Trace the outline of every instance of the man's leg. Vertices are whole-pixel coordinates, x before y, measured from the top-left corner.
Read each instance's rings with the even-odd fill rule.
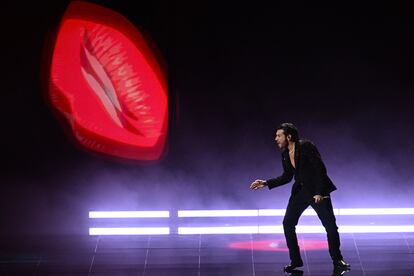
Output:
[[[286,211],[283,221],[283,227],[287,245],[289,249],[289,253],[292,263],[298,263],[302,262],[300,254],[300,250],[297,239],[295,228],[298,223],[299,218],[305,209],[309,206],[310,202],[306,198],[302,190],[298,193],[294,195],[291,195]]]
[[[311,206],[315,210],[325,229],[327,233],[327,237],[329,246],[329,252],[331,257],[333,261],[340,260],[343,258],[340,249],[340,239],[336,222],[336,219],[333,210],[332,203],[330,198],[325,198],[319,203],[312,202]]]

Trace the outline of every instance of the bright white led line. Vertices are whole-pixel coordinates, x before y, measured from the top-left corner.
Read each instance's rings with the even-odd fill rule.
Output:
[[[178,211],[178,217],[245,217],[258,216],[258,212],[257,208],[252,210],[182,210]]]
[[[123,227],[121,228],[89,228],[89,235],[168,235],[170,232],[170,228],[168,227]]]
[[[245,210],[178,210],[178,217],[244,217],[267,216],[284,216],[286,209],[249,209]],[[346,215],[414,215],[414,208],[334,208],[334,214],[339,216]],[[162,218],[162,217],[166,218],[170,217],[169,211],[89,211],[89,218]],[[303,212],[302,216],[317,216],[316,212],[310,207]]]
[[[213,227],[178,227],[178,235],[204,234],[283,234],[283,226],[279,225],[255,225],[251,226],[235,226]],[[166,235],[170,234],[170,227],[125,227],[123,228],[89,228],[89,235]],[[339,226],[338,232],[343,233],[383,233],[414,232],[414,225],[373,226],[351,225]],[[296,233],[326,233],[326,232],[323,226],[318,226],[296,225]]]
[[[199,234],[264,234],[268,233],[283,234],[283,226],[279,225],[270,225],[262,226],[239,226],[217,227],[178,227],[178,235]],[[408,232],[414,232],[414,225],[404,225],[382,226],[350,226],[346,225],[344,226],[339,226],[338,232],[343,233],[385,233]],[[326,233],[324,226],[302,226],[298,225],[296,228],[296,233]]]
[[[286,209],[259,209],[258,216],[284,216],[286,211]],[[302,216],[317,216],[317,215],[314,209],[310,208],[307,208],[302,214]],[[339,209],[333,209],[335,215],[339,215]]]
[[[414,232],[414,225],[371,225],[367,226],[361,225],[343,225],[338,227],[338,232],[343,233],[386,233],[409,232]],[[296,225],[296,233],[326,233],[325,227],[321,226],[316,226]],[[259,226],[259,233],[283,233],[283,227],[278,225],[271,226]]]
[[[339,216],[346,215],[414,215],[414,208],[334,208],[333,210],[335,215],[341,215]],[[259,216],[284,216],[286,209],[259,209]],[[307,216],[317,216],[316,212],[310,207],[304,211],[302,215]]]
[[[340,208],[339,211],[339,215],[413,215],[414,213],[414,208]]]
[[[339,229],[343,233],[383,233],[410,232],[414,232],[414,225],[391,225],[387,226],[340,226]]]
[[[284,216],[287,209],[251,209],[249,210],[178,210],[178,217],[243,217],[266,216]],[[340,215],[338,216],[347,215],[414,215],[414,208],[334,208],[333,210],[335,215]],[[316,212],[310,207],[304,211],[302,215],[305,216],[317,216]]]
[[[169,217],[169,211],[90,211],[89,214],[89,218],[158,218]]]
[[[243,234],[258,233],[258,226],[233,226],[229,227],[178,227],[178,234],[180,235],[193,234]]]
[[[334,208],[333,210],[335,215],[340,215],[338,216],[347,215],[414,215],[414,208]],[[259,209],[259,216],[284,216],[286,209]],[[317,216],[316,212],[310,207],[304,211],[302,215],[307,216]]]

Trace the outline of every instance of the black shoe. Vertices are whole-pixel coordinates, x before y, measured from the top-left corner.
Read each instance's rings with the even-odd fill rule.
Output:
[[[301,260],[299,261],[292,262],[288,265],[284,266],[283,271],[287,272],[291,272],[292,271],[296,268],[298,267],[302,267],[303,265],[303,261]]]
[[[302,276],[304,275],[304,271],[302,270],[296,269],[294,269],[290,272],[286,272],[284,273],[290,276]]]
[[[340,260],[333,261],[334,268],[336,268],[348,270],[350,269],[350,264],[347,263],[342,259]]]
[[[344,273],[350,272],[350,268],[349,267],[343,268],[338,267],[334,267],[333,271],[332,276],[342,276],[346,274]]]

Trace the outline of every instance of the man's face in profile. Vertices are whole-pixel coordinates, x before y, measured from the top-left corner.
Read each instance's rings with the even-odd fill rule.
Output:
[[[283,129],[278,129],[276,133],[276,135],[275,140],[280,150],[288,146],[288,141],[285,134],[284,133]]]

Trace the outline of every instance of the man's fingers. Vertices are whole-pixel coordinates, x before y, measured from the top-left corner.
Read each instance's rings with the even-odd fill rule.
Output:
[[[256,190],[262,187],[261,186],[259,183],[258,183],[257,183],[253,185],[252,183],[251,188],[252,189]]]
[[[258,189],[264,187],[264,183],[263,185],[264,181],[262,180],[259,179],[255,180],[252,184],[251,182],[250,188],[253,189],[257,190]]]
[[[251,188],[255,187],[259,184],[258,181],[254,181],[250,186]]]

